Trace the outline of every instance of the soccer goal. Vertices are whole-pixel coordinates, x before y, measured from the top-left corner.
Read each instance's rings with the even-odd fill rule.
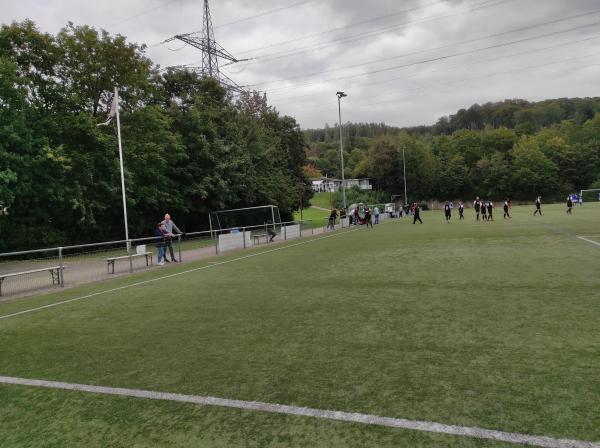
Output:
[[[212,230],[226,230],[264,226],[267,223],[278,227],[281,223],[281,219],[278,207],[273,205],[259,206],[225,210],[216,211],[210,212],[210,224]]]
[[[210,212],[209,217],[211,235],[218,240],[217,245],[217,251],[220,252],[242,248],[246,248],[253,245],[272,242],[281,232],[281,219],[278,207],[273,205],[260,206],[216,211]]]
[[[580,201],[585,202],[596,202],[600,201],[600,189],[587,189],[585,190],[581,190],[580,193],[579,197]]]

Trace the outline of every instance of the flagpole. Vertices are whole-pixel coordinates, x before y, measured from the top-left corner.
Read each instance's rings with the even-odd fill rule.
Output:
[[[127,242],[127,249],[129,254],[131,250],[129,239],[128,226],[127,210],[126,203],[126,195],[125,184],[123,158],[121,136],[120,126],[119,105],[119,100],[118,91],[115,86],[114,93],[115,97],[114,99],[116,106],[117,133],[118,139],[119,156],[120,164],[121,183],[122,191],[123,207],[124,219],[125,231],[125,235]]]

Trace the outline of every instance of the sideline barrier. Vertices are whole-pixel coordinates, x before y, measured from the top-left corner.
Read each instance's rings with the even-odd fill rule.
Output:
[[[22,297],[67,286],[71,287],[152,269],[160,269],[157,263],[150,262],[150,257],[157,257],[157,237],[114,241],[5,253],[0,253],[1,300]],[[314,230],[307,231],[302,227],[311,228],[310,221],[293,221],[282,223],[276,223],[269,229],[267,224],[249,227],[185,233],[185,238],[177,234],[170,242],[174,258],[177,262],[206,257],[223,252],[253,247],[253,235],[264,235],[260,241],[263,245],[268,239],[268,231],[275,231],[275,242],[307,236],[314,234]],[[165,246],[167,262],[172,262],[169,248]],[[59,273],[50,277],[49,271]]]

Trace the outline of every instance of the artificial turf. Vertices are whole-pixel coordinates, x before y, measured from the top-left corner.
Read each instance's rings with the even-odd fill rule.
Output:
[[[0,321],[0,375],[204,395],[348,411],[581,440],[600,441],[600,333],[597,326],[600,319],[600,247],[578,239],[576,235],[599,235],[600,207],[586,204],[567,217],[562,206],[548,206],[543,217],[532,216],[532,207],[515,207],[510,222],[497,215],[494,223],[475,222],[469,209],[466,221],[445,224],[441,212],[424,212],[424,225],[414,225],[406,218],[377,226],[373,230],[362,227],[278,246],[259,256],[265,248],[228,255],[223,261],[258,254],[252,257]],[[4,446],[509,446],[480,440],[252,412],[77,393],[0,385],[0,440]],[[157,276],[156,272],[33,298],[0,304],[1,315]],[[159,273],[171,273],[208,265],[204,262],[172,267]]]

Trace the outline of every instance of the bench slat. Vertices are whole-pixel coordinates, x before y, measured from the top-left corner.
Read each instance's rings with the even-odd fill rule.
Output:
[[[45,272],[47,271],[64,269],[64,267],[61,268],[60,266],[56,266],[54,267],[50,267],[38,269],[19,272],[4,274],[0,274],[0,278],[5,278],[35,273],[41,272]]]
[[[123,256],[115,257],[105,258],[106,261],[111,261],[123,259],[126,259],[130,257],[129,255],[125,255],[127,256]],[[147,253],[133,254],[131,256],[132,258],[142,256],[146,256],[154,254],[151,252],[145,252]]]

